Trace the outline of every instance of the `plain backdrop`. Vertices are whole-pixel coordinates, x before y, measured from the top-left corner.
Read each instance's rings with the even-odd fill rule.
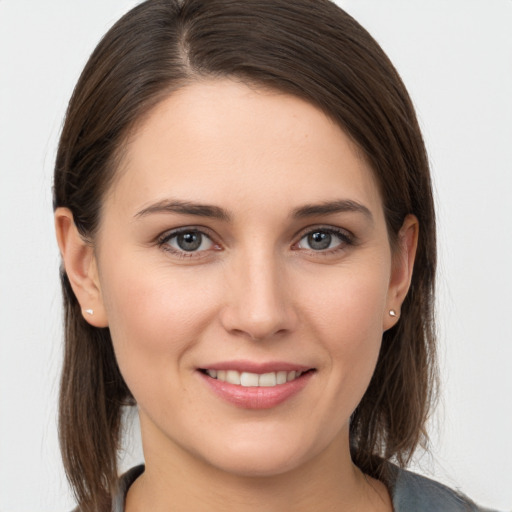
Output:
[[[443,398],[431,425],[432,454],[418,457],[413,467],[469,494],[479,503],[506,511],[512,508],[512,115],[512,0],[339,0],[341,4],[373,34],[398,68],[416,105],[430,155],[438,209],[440,264],[438,305]],[[56,407],[62,339],[58,270],[59,260],[53,233],[51,198],[52,166],[65,107],[82,67],[98,40],[117,18],[138,2],[127,0],[0,0],[0,512],[55,512],[71,510],[73,503],[61,466],[56,433]],[[128,467],[141,458],[135,425],[121,467]]]

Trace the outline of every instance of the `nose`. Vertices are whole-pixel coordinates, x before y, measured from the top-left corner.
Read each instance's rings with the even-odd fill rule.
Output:
[[[226,281],[228,299],[221,312],[221,319],[224,329],[232,334],[255,340],[264,340],[284,335],[291,332],[296,328],[298,317],[292,302],[290,284],[287,280],[284,264],[271,254],[261,253],[239,258],[227,272]]]

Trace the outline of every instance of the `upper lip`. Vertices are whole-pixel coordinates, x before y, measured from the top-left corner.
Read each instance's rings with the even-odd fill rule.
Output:
[[[235,360],[233,361],[225,361],[208,364],[200,367],[199,369],[206,370],[235,370],[241,373],[244,372],[260,374],[282,371],[298,371],[302,372],[313,369],[312,367],[294,363],[279,361],[258,362],[245,360]]]

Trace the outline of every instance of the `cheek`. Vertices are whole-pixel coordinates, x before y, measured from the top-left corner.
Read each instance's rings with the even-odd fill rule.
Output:
[[[197,342],[204,327],[210,323],[214,314],[215,294],[204,282],[199,275],[185,272],[172,273],[168,268],[159,266],[151,268],[146,267],[143,272],[135,270],[141,268],[135,259],[105,263],[105,275],[109,275],[108,282],[102,283],[102,292],[117,360],[121,371],[130,387],[152,381],[156,372],[162,367],[165,375],[173,369],[177,369],[185,352]]]
[[[367,265],[364,271],[347,272],[339,271],[323,278],[317,274],[315,291],[308,296],[308,307],[304,314],[309,318],[308,322],[316,331],[312,334],[323,346],[328,357],[326,364],[333,373],[333,385],[342,389],[339,399],[352,401],[351,407],[355,407],[364,393],[373,373],[379,354],[382,338],[382,321],[386,303],[389,276],[384,265]],[[353,390],[346,395],[343,390]],[[333,388],[333,395],[340,392]]]
[[[322,276],[316,276],[314,285],[307,288],[314,291],[306,297],[308,313],[316,318],[315,325],[320,329],[324,329],[329,333],[328,338],[336,338],[336,333],[348,343],[359,344],[367,340],[371,343],[376,338],[380,340],[382,333],[382,320],[387,298],[389,275],[386,271],[387,267],[378,265],[375,269],[370,265],[358,271],[334,271]]]

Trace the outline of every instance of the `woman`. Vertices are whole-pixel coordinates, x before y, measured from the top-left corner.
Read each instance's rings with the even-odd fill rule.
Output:
[[[132,10],[111,29],[90,58],[71,99],[56,161],[54,202],[57,234],[64,264],[62,275],[66,313],[66,349],[61,391],[61,443],[66,470],[82,510],[380,510],[478,510],[466,497],[402,470],[418,445],[426,442],[425,426],[436,383],[433,299],[435,268],[435,224],[428,163],[412,104],[399,77],[382,50],[356,22],[329,1],[147,1]],[[119,482],[116,466],[123,406],[138,404],[146,467],[135,468]]]

